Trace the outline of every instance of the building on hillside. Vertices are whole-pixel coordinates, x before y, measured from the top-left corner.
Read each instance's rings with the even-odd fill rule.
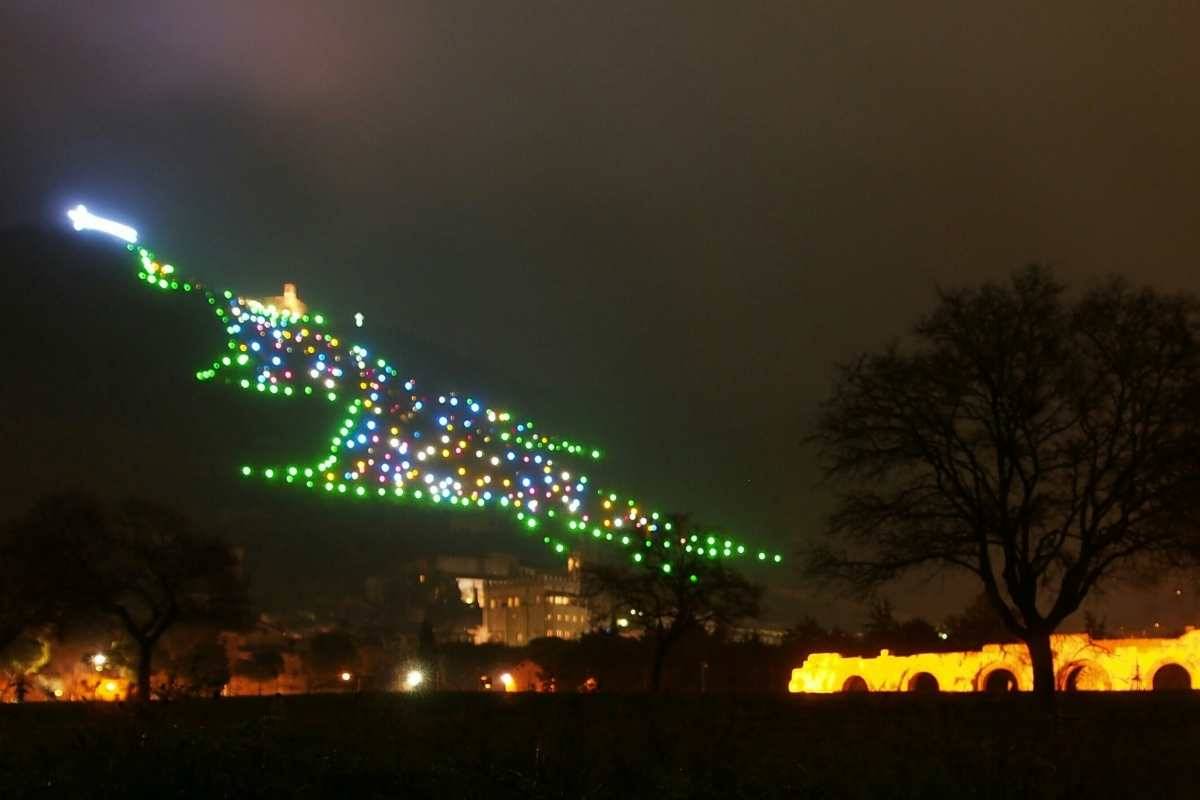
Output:
[[[307,306],[298,296],[296,284],[288,282],[283,284],[283,290],[281,295],[265,297],[258,301],[268,308],[273,307],[278,311],[288,310],[293,317],[301,316],[307,312]]]
[[[462,602],[482,608],[486,602],[486,582],[491,579],[506,578],[517,574],[520,568],[519,562],[515,557],[504,554],[489,554],[481,556],[455,556],[441,555],[417,560],[416,565],[423,574],[441,574],[453,577],[460,591]]]
[[[744,642],[757,641],[767,645],[776,646],[782,645],[788,633],[787,628],[781,625],[773,625],[769,623],[749,624],[733,628],[731,637],[736,641]]]
[[[521,646],[536,638],[549,637],[577,639],[592,628],[588,609],[580,594],[580,581],[573,569],[566,574],[549,574],[521,567],[516,574],[508,577],[487,579],[484,586],[483,626],[476,641],[497,642],[512,646]]]

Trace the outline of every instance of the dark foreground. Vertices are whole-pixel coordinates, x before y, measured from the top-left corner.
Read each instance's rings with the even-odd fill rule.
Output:
[[[811,697],[704,695],[661,697],[606,695],[336,695],[181,702],[140,711],[114,705],[0,705],[0,797],[301,797],[593,798],[882,797],[1195,797],[1200,736],[1200,693],[1179,696],[1142,694],[1063,697],[1055,720],[1039,715],[1028,697],[815,696]]]

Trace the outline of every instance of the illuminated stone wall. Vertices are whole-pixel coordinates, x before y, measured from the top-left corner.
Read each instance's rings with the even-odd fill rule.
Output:
[[[897,657],[884,650],[876,657],[846,657],[833,653],[812,653],[801,666],[793,670],[788,691],[795,693],[828,693],[844,691],[947,691],[958,692],[1028,690],[1032,689],[1032,666],[1025,646],[1018,644],[991,644],[973,652],[925,653]],[[1093,640],[1085,634],[1062,634],[1051,637],[1057,686],[1062,690],[1127,691],[1200,687],[1200,630],[1190,630],[1176,639],[1121,639]]]

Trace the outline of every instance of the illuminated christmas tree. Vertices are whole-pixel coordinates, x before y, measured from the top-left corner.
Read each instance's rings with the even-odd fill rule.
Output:
[[[241,466],[241,475],[343,497],[424,503],[453,508],[492,508],[512,516],[525,531],[536,531],[555,552],[566,555],[581,538],[602,541],[627,549],[633,562],[645,561],[645,548],[679,548],[715,559],[744,558],[773,563],[782,562],[781,554],[749,549],[745,544],[715,533],[674,531],[663,513],[597,483],[590,473],[603,456],[599,449],[535,430],[534,424],[467,394],[422,392],[414,378],[401,375],[387,360],[343,339],[324,315],[307,310],[290,284],[281,297],[255,301],[229,290],[216,291],[198,281],[183,277],[177,268],[138,244],[135,230],[92,215],[80,207],[71,212],[76,228],[101,230],[124,239],[137,260],[138,279],[159,290],[186,295],[210,306],[227,337],[225,352],[196,374],[197,380],[223,382],[253,392],[284,398],[316,398],[336,409],[336,422],[324,450],[303,464]]]

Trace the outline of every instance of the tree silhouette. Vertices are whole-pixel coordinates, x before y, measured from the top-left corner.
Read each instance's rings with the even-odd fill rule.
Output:
[[[673,534],[660,542],[645,540],[649,546],[637,549],[641,560],[635,563],[585,565],[582,571],[582,593],[588,600],[597,621],[611,625],[622,619],[628,629],[640,631],[652,641],[654,647],[649,682],[650,691],[660,691],[665,658],[672,647],[690,631],[727,627],[741,620],[761,615],[762,589],[706,554],[700,544],[704,535],[689,531],[685,518],[677,516],[672,519]]]
[[[947,616],[943,624],[948,637],[948,644],[955,650],[977,649],[985,644],[994,643],[1006,643],[1014,640],[1013,632],[1007,627],[985,592],[981,592],[960,612]]]
[[[839,492],[829,526],[836,542],[811,553],[810,566],[816,574],[846,579],[871,589],[917,567],[954,568],[976,575],[1000,619],[1029,647],[1036,691],[1052,698],[1054,679],[1049,636],[1098,583],[1133,569],[1194,559],[1200,552],[1197,513],[1200,455],[1200,355],[1197,304],[1191,297],[1135,288],[1114,278],[1071,299],[1047,269],[1032,267],[1014,274],[1007,283],[940,293],[936,308],[915,326],[908,340],[842,365],[810,437],[819,448],[825,475]]]
[[[150,700],[154,651],[167,630],[181,621],[235,628],[247,622],[247,596],[237,560],[230,547],[221,539],[196,532],[185,517],[162,505],[132,499],[113,509],[83,495],[59,495],[40,501],[18,526],[20,536],[35,544],[42,556],[31,561],[41,592],[50,592],[54,599],[42,598],[44,604],[63,608],[73,615],[103,615],[117,620],[137,649],[136,696],[141,700]]]
[[[101,510],[98,505],[84,498],[64,495],[38,504],[27,513],[6,523],[0,533],[0,650],[40,629],[53,633],[67,618],[76,617],[90,609],[81,593],[63,589],[85,582],[86,574],[79,571],[72,572],[74,560],[61,558],[57,548],[62,543],[86,537],[103,525]]]
[[[280,649],[272,647],[261,647],[255,649],[248,658],[240,659],[234,664],[233,674],[253,680],[259,687],[260,694],[263,683],[277,679],[284,669],[284,659]]]
[[[347,633],[335,630],[317,633],[310,641],[305,657],[309,673],[317,679],[318,686],[338,685],[340,674],[346,672],[356,677],[359,659],[359,652],[355,640]]]

